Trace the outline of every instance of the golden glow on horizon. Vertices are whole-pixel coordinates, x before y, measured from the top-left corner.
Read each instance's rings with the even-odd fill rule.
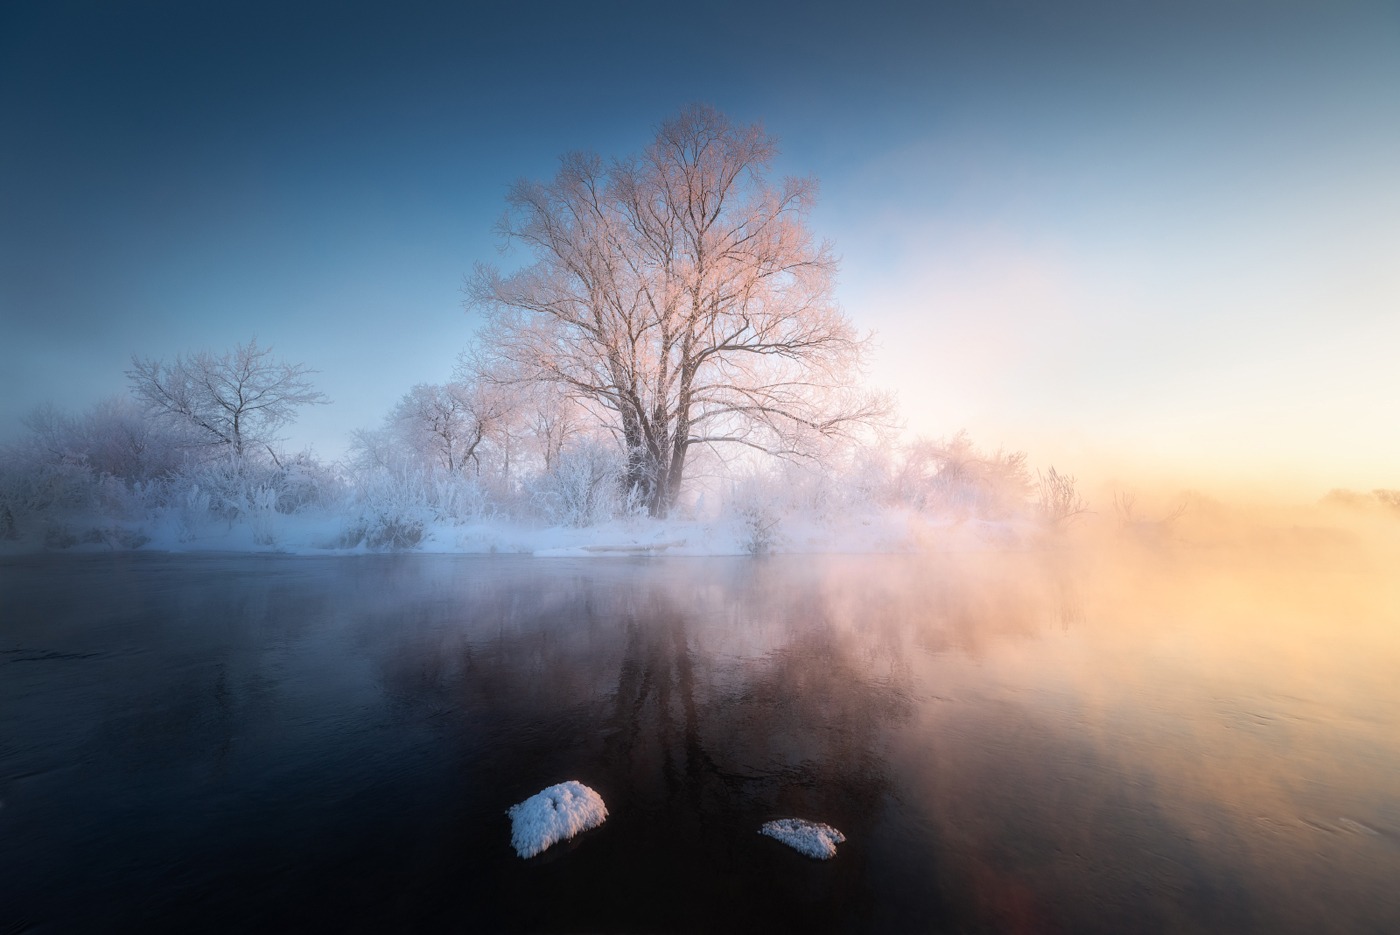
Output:
[[[945,234],[914,228],[909,235],[930,259],[912,277],[856,285],[845,302],[881,334],[875,382],[898,389],[910,432],[937,435],[965,427],[986,444],[1028,450],[1036,464],[1072,465],[1075,472],[1096,482],[1127,474],[1145,481],[1310,500],[1335,487],[1400,487],[1400,371],[1390,359],[1400,340],[1400,275],[1390,265],[1364,264],[1345,291],[1334,291],[1331,262],[1343,248],[1314,259],[1317,269],[1286,272],[1274,264],[1237,270],[1233,278],[1216,269],[1169,282],[1163,262],[1150,257],[1071,254],[1065,245],[1018,245],[997,234],[952,245]]]

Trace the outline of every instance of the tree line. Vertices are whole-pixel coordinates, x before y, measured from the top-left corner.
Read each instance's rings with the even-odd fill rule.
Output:
[[[887,437],[895,422],[894,399],[863,385],[872,339],[858,332],[835,299],[836,256],[810,229],[819,186],[813,177],[770,179],[778,142],[759,125],[740,124],[707,106],[695,104],[660,124],[650,144],[638,153],[609,160],[590,152],[566,153],[552,178],[512,183],[497,231],[502,252],[523,248],[527,262],[507,272],[483,262],[467,279],[465,305],[481,324],[449,382],[411,387],[378,426],[353,433],[349,465],[360,471],[462,478],[509,487],[568,469],[569,497],[587,506],[609,484],[633,508],[661,518],[674,511],[699,460],[708,470],[739,457],[825,465],[855,440]],[[223,353],[199,351],[164,361],[134,356],[127,374],[130,398],[110,400],[75,418],[44,408],[27,420],[29,456],[133,483],[169,475],[195,462],[265,463],[286,471],[281,434],[303,409],[330,402],[313,384],[309,365],[278,359],[255,339]],[[998,505],[1031,484],[1022,455],[977,456],[963,435],[946,444],[911,448],[902,475],[924,477],[920,503],[936,477],[963,502],[992,502],[974,489],[996,479]],[[1083,509],[1070,480],[1051,472],[1049,489],[1061,513]]]
[[[644,151],[608,161],[593,153],[568,152],[549,181],[519,180],[508,189],[506,214],[498,226],[502,249],[522,245],[534,261],[508,274],[482,263],[468,281],[468,304],[483,324],[451,383],[417,385],[396,405],[382,429],[358,432],[353,443],[359,454],[388,464],[396,447],[445,472],[479,471],[487,448],[508,467],[513,448],[525,447],[549,469],[575,437],[610,438],[621,456],[623,486],[654,516],[666,516],[681,494],[693,450],[733,445],[783,458],[813,458],[830,442],[890,421],[892,400],[862,388],[860,377],[871,341],[857,332],[834,298],[835,259],[830,243],[816,240],[809,226],[818,188],[815,178],[768,179],[778,142],[760,126],[738,124],[710,107],[696,105],[663,122]],[[303,407],[327,403],[304,364],[278,361],[255,340],[222,354],[203,351],[164,361],[136,358],[127,374],[133,397],[155,424],[185,450],[277,458],[277,435]]]

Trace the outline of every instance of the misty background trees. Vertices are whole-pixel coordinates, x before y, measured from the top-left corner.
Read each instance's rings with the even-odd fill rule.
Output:
[[[818,185],[811,177],[769,180],[778,142],[758,125],[739,125],[711,108],[693,105],[660,125],[644,151],[612,160],[581,151],[564,155],[553,179],[512,184],[499,230],[503,251],[523,246],[526,262],[511,271],[480,264],[467,281],[467,308],[481,323],[449,381],[411,386],[378,424],[356,431],[344,460],[328,464],[308,450],[287,453],[284,434],[307,407],[328,404],[308,363],[281,360],[254,339],[227,350],[196,350],[163,361],[133,355],[128,391],[76,415],[43,406],[26,419],[27,438],[0,451],[0,538],[64,547],[80,542],[127,548],[162,528],[183,542],[209,535],[210,523],[247,530],[259,547],[277,543],[285,516],[322,517],[317,547],[412,548],[433,525],[512,524],[583,527],[613,521],[731,522],[740,548],[754,553],[782,546],[784,517],[801,515],[821,528],[866,511],[900,510],[950,523],[1065,525],[1086,507],[1067,474],[1031,474],[1024,452],[982,451],[964,434],[895,444],[895,401],[863,383],[872,341],[857,331],[835,300],[836,257],[809,227]]]

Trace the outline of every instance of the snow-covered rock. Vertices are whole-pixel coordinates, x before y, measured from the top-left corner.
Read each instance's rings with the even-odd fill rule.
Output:
[[[606,818],[608,813],[601,796],[590,788],[576,781],[569,781],[552,786],[508,809],[507,813],[512,820],[512,844],[520,858],[527,858],[542,852],[553,844],[600,825]]]
[[[828,859],[836,855],[835,845],[845,841],[844,835],[829,825],[797,819],[783,819],[764,823],[759,833],[769,836],[789,846],[810,857],[818,859]]]

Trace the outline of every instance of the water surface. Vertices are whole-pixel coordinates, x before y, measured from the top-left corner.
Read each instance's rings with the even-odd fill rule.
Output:
[[[770,931],[1392,933],[1400,931],[1400,606],[1387,569],[1358,561],[1293,556],[1286,562],[1202,552],[592,560],[410,555],[315,558],[282,556],[70,555],[4,560],[0,576],[0,932]],[[604,825],[526,862],[513,855],[505,809],[546,786],[572,778],[599,790],[612,814]],[[812,861],[755,832],[780,816],[827,822],[847,835],[833,861]]]

